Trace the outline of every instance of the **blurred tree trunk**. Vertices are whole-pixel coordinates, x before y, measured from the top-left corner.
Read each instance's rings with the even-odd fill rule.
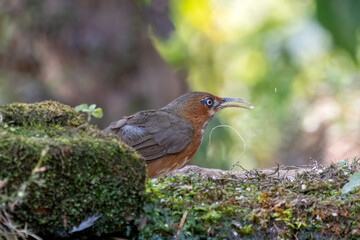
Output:
[[[99,124],[103,126],[125,115],[144,108],[160,107],[187,90],[184,74],[178,72],[170,68],[159,55],[154,48],[149,36],[149,25],[153,24],[153,31],[163,37],[167,37],[173,28],[167,14],[167,1],[154,1],[149,5],[138,5],[137,1],[117,0],[101,1],[80,1],[67,0],[63,1],[51,0],[39,1],[10,1],[2,4],[0,15],[0,94],[0,103],[15,101],[30,102],[52,99],[74,106],[83,103],[95,103],[104,109],[105,117]]]

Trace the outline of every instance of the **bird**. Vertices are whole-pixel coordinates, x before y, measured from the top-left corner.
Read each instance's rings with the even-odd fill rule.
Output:
[[[140,111],[130,116],[126,116],[119,120],[113,122],[106,128],[103,131],[108,134],[117,134],[123,142],[131,147],[145,160],[147,167],[147,177],[154,178],[184,166],[197,151],[202,141],[205,129],[210,121],[217,112],[225,108],[234,107],[248,109],[254,109],[253,104],[242,99],[238,98],[221,98],[205,92],[188,92],[174,100],[165,106],[157,110],[148,110]]]

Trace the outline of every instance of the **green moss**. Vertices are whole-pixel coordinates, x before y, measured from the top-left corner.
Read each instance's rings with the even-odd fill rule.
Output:
[[[228,176],[221,178],[200,178],[195,175],[183,176],[178,176],[148,180],[146,189],[144,213],[139,223],[146,221],[140,232],[140,239],[172,239],[176,236],[180,239],[274,239],[282,238],[291,239],[358,239],[360,233],[358,232],[360,219],[360,197],[358,188],[348,195],[341,195],[341,188],[348,180],[349,175],[360,170],[360,165],[357,161],[343,165],[335,165],[302,173],[293,180],[260,174],[248,179],[241,179],[234,176]],[[187,212],[185,223],[179,231],[179,224],[186,210]]]
[[[81,116],[71,107],[54,101],[43,101],[45,102],[33,103],[35,104],[17,103],[7,104],[2,106],[0,111],[2,116],[3,122],[10,123],[14,125],[29,126],[34,125],[42,125],[55,124],[65,126],[79,126],[85,122]]]
[[[45,236],[54,235],[66,236],[72,229],[86,219],[96,214],[101,216],[90,229],[80,232],[84,235],[100,235],[115,232],[126,232],[133,225],[128,223],[139,214],[142,201],[141,195],[144,191],[145,173],[145,165],[132,150],[123,145],[115,136],[106,136],[94,126],[88,124],[83,121],[82,116],[78,114],[70,107],[56,102],[48,101],[34,104],[22,104],[18,103],[0,106],[0,114],[2,118],[0,125],[0,179],[7,179],[8,183],[5,188],[0,189],[0,195],[18,192],[22,185],[34,174],[33,170],[41,158],[42,171],[38,172],[38,179],[27,186],[25,199],[21,204],[17,204],[13,213],[16,222],[28,225],[35,233]],[[82,128],[74,128],[82,124]]]

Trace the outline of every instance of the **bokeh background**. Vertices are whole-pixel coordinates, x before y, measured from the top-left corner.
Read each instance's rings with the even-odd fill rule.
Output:
[[[360,155],[360,53],[359,49],[360,25],[360,1],[354,0],[147,0],[60,0],[0,0],[0,104],[15,102],[34,102],[50,99],[74,106],[84,103],[95,103],[104,110],[104,118],[92,122],[103,128],[113,121],[140,110],[161,107],[187,91],[207,91],[223,97],[240,97],[255,104],[255,110],[228,109],[218,114],[208,127],[202,146],[190,163],[200,166],[227,169],[241,156],[244,144],[237,134],[229,128],[219,128],[214,131],[212,141],[208,144],[210,130],[216,125],[227,124],[235,128],[246,142],[246,151],[239,163],[246,168],[275,166],[275,162],[291,165],[305,164],[314,159],[323,163],[335,162]]]

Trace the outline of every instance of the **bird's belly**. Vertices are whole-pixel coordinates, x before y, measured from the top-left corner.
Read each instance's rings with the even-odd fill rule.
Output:
[[[172,154],[167,155],[158,159],[154,160],[147,164],[148,174],[147,172],[148,177],[153,178],[158,177],[158,176],[169,172],[176,169],[183,167],[191,158],[196,152],[201,142],[199,141],[197,142],[190,142],[188,146],[182,151],[180,153]]]
[[[182,156],[179,154],[171,154],[155,160],[147,164],[148,174],[147,172],[148,177],[152,178],[157,177],[160,175],[164,174],[176,169],[183,167],[190,159],[190,157]],[[176,155],[178,156],[173,156]]]

